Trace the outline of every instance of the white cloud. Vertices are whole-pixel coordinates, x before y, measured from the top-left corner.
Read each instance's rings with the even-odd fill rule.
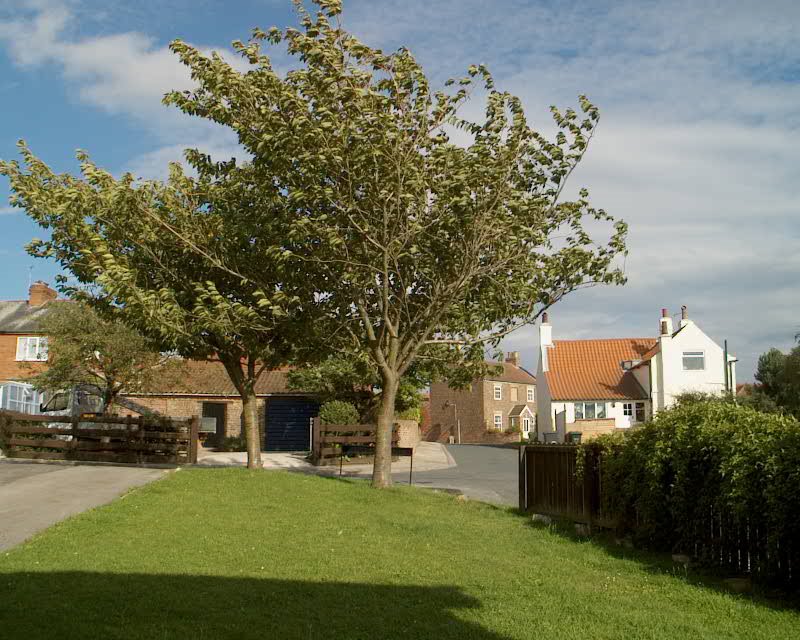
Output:
[[[630,222],[628,286],[579,291],[552,311],[557,334],[562,337],[654,335],[660,307],[688,304],[697,323],[717,339],[728,337],[747,378],[757,355],[772,345],[788,348],[800,322],[796,320],[800,270],[798,214],[800,150],[795,142],[800,124],[800,30],[800,5],[793,0],[750,1],[628,0],[606,4],[590,0],[567,3],[532,3],[527,0],[411,0],[401,3],[348,0],[343,23],[372,45],[388,49],[407,44],[436,79],[461,75],[470,63],[487,62],[501,87],[521,96],[534,123],[549,129],[549,104],[574,104],[577,93],[586,93],[601,108],[601,126],[585,161],[574,177],[574,186],[589,186],[594,204]],[[0,23],[0,36],[16,64],[25,69],[58,64],[77,99],[97,109],[130,117],[158,138],[162,147],[128,161],[127,168],[144,177],[163,177],[168,160],[180,159],[184,147],[195,146],[222,158],[241,155],[235,138],[228,132],[160,105],[165,91],[189,87],[192,82],[174,55],[146,33],[126,29],[88,37],[76,30],[76,10],[54,0],[27,3],[27,12]],[[525,329],[506,340],[504,346],[521,350],[530,366],[535,366],[535,331]],[[480,104],[472,104],[469,112],[480,116]],[[252,25],[242,24],[242,36]]]
[[[74,33],[76,15],[61,2],[28,2],[29,12],[22,17],[0,21],[0,41],[5,43],[14,63],[24,69],[34,69],[46,64],[60,66],[66,80],[81,102],[110,113],[128,115],[167,142],[173,142],[191,135],[205,135],[213,125],[185,117],[175,108],[161,105],[162,97],[171,90],[185,90],[193,86],[188,70],[168,48],[146,34],[133,32],[81,37]],[[220,54],[237,69],[246,69],[246,63],[230,51],[220,50]],[[200,45],[202,51],[209,53],[217,48]]]

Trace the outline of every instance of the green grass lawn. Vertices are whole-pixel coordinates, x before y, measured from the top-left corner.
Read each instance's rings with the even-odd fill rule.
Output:
[[[0,556],[0,638],[346,638],[562,639],[637,638],[800,638],[800,613],[690,583],[637,558],[618,558],[591,542],[578,542],[534,525],[514,512],[416,489],[371,490],[366,483],[273,472],[249,472],[243,469],[182,470],[106,506],[61,523],[22,546]]]

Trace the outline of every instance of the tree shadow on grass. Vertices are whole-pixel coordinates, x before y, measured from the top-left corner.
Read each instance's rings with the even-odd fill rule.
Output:
[[[634,548],[616,536],[612,531],[603,529],[594,530],[589,537],[576,535],[575,523],[555,520],[549,525],[530,521],[532,514],[516,510],[518,514],[526,518],[528,526],[538,529],[546,529],[559,536],[578,544],[590,544],[602,550],[608,555],[617,559],[635,562],[649,573],[657,575],[667,575],[696,586],[731,595],[734,593],[724,584],[723,579],[730,576],[712,568],[693,566],[691,564],[687,567],[674,561],[669,553]],[[760,584],[754,583],[750,592],[737,595],[739,597],[749,599],[755,604],[777,610],[800,611],[800,593]]]
[[[487,640],[503,640],[503,636],[456,616],[458,610],[479,608],[480,602],[455,587],[402,586],[205,576],[121,574],[78,572],[34,573],[0,573],[0,636],[10,639],[67,638],[203,638],[346,639],[449,638]]]

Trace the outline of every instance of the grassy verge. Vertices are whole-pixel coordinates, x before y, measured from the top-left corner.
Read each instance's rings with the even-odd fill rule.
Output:
[[[0,556],[0,634],[5,638],[366,638],[473,638],[487,640],[545,638],[800,638],[800,614],[712,590],[629,559],[614,557],[596,545],[578,542],[536,527],[510,511],[407,488],[378,492],[359,482],[241,469],[184,470],[113,503],[57,525],[20,548]]]

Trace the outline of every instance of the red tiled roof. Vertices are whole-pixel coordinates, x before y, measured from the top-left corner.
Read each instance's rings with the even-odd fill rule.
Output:
[[[503,372],[498,375],[487,374],[485,379],[495,381],[535,385],[536,381],[536,377],[522,367],[518,367],[509,362],[502,362]],[[497,367],[502,363],[486,361],[489,366]]]
[[[618,339],[577,340],[556,340],[553,347],[548,347],[547,354],[549,371],[545,373],[551,397],[555,400],[611,400],[646,399],[647,395],[635,378],[633,372],[622,370],[621,361],[640,360],[658,344],[651,338],[622,338]]]
[[[205,361],[185,360],[178,372],[165,375],[162,379],[153,383],[146,393],[148,395],[202,395],[240,397],[230,379],[224,366],[220,361]],[[278,394],[293,395],[302,395],[303,392],[290,390],[287,385],[287,378],[288,368],[263,372],[256,384],[256,395]],[[140,392],[132,395],[142,395]]]

